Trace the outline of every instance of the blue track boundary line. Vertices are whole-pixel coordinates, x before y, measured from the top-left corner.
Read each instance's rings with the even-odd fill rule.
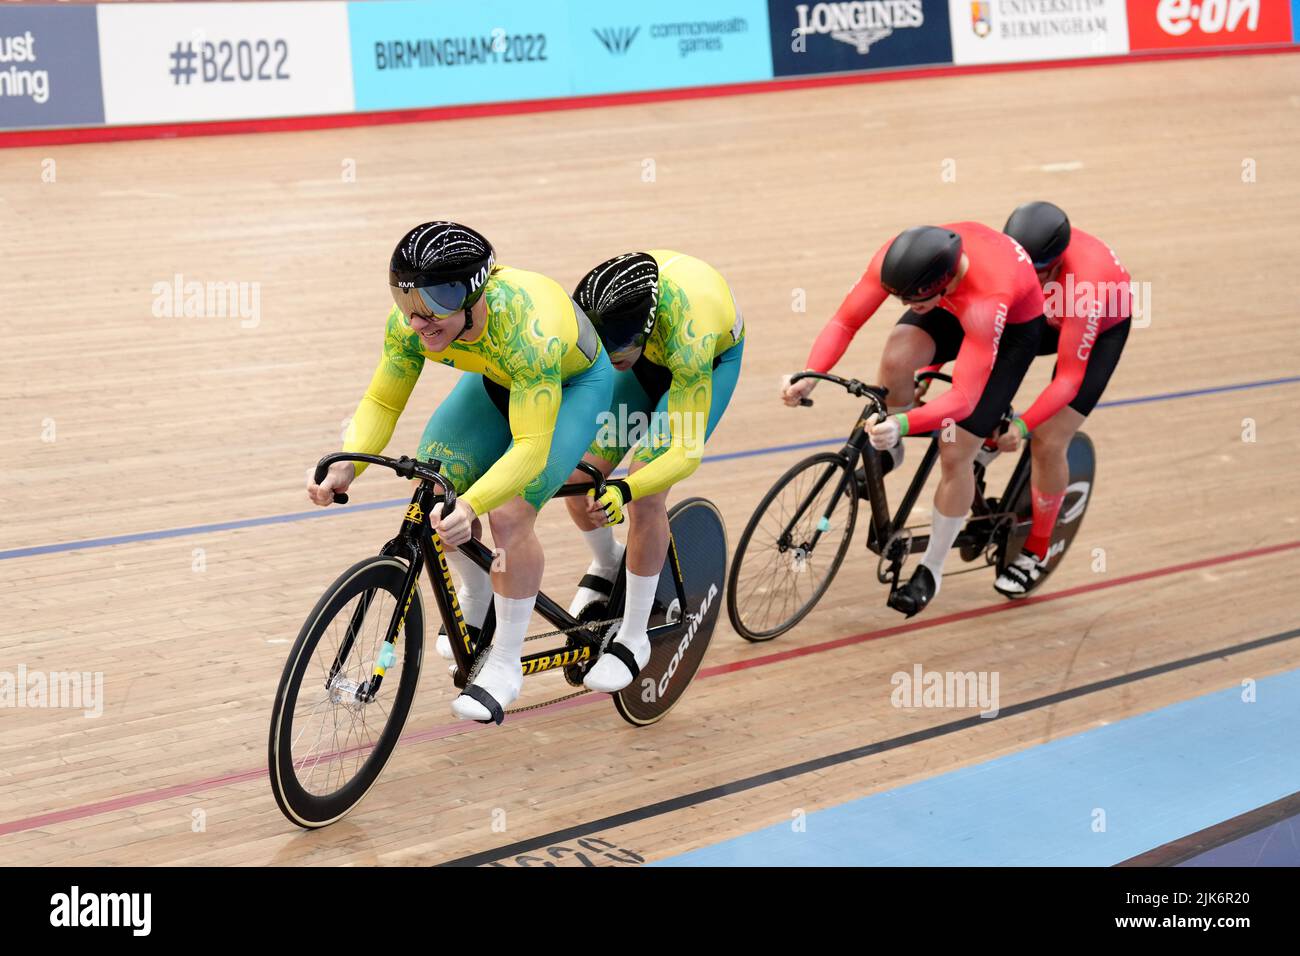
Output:
[[[95,549],[123,544],[213,533],[326,517],[332,517],[394,507],[408,503],[407,497],[347,506],[339,509],[323,509],[103,537],[19,548],[0,551],[0,561],[64,552]],[[1191,398],[1223,393],[1300,383],[1300,375],[1164,393],[1100,402],[1096,408],[1111,408]],[[702,459],[702,464],[843,444],[842,436],[711,455]]]

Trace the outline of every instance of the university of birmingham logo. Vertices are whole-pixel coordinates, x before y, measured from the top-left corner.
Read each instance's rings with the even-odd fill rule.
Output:
[[[611,55],[622,55],[627,52],[639,31],[639,26],[631,28],[623,27],[617,28],[593,29],[593,33],[600,41]]]
[[[992,32],[990,2],[980,2],[980,0],[971,0],[971,11],[972,29],[976,36],[982,38],[989,36]]]

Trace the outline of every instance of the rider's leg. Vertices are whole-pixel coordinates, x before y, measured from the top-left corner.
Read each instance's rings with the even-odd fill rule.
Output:
[[[494,544],[502,559],[492,574],[496,620],[496,628],[487,659],[474,679],[474,683],[493,698],[503,709],[517,698],[522,686],[521,655],[524,642],[544,570],[544,553],[535,532],[537,510],[522,497],[517,497],[493,510],[488,516]],[[463,693],[453,701],[453,712],[464,719],[489,720],[492,714],[481,702]]]
[[[633,500],[628,508],[631,525],[628,536],[626,594],[623,618],[615,641],[631,650],[638,667],[645,667],[651,650],[647,634],[648,622],[669,545],[670,529],[666,511],[668,489]],[[658,402],[650,440],[638,444],[631,469],[633,474],[653,463],[671,443],[674,427],[682,429],[680,438],[696,461],[730,403],[738,381],[744,352],[743,338],[717,359],[712,373],[709,411],[703,423],[703,441],[699,440],[700,416],[682,415],[675,423],[667,411],[668,395],[661,396]],[[586,676],[584,683],[591,689],[614,692],[628,685],[633,678],[624,662],[614,655],[602,655]]]
[[[1131,326],[1131,321],[1123,320],[1103,332],[1093,344],[1082,379],[1070,404],[1033,429],[1032,452],[1031,493],[1033,521],[1030,534],[1022,550],[999,576],[994,585],[998,592],[1010,598],[1022,597],[1034,589],[1046,574],[1052,534],[1062,505],[1069,480],[1068,450],[1075,434],[1099,401],[1121,357]]]
[[[598,524],[589,517],[587,505],[589,497],[566,497],[565,501],[570,517],[583,535],[583,540],[593,556],[585,574],[602,582],[598,588],[580,585],[569,607],[569,613],[575,617],[594,602],[607,600],[609,591],[623,557],[623,546],[615,537],[612,527]],[[594,466],[607,478],[612,472],[617,464],[600,455],[589,452],[583,456],[583,461]],[[590,477],[576,469],[566,481],[573,483],[588,481]]]
[[[1025,596],[1039,583],[1046,572],[1052,534],[1064,499],[1069,478],[1067,453],[1072,438],[1085,419],[1084,415],[1067,406],[1035,429],[1031,446],[1031,485],[1032,526],[1022,550],[1000,574],[994,584],[995,590],[1007,597],[1016,598]]]
[[[909,311],[891,331],[884,348],[878,373],[878,382],[888,390],[887,407],[888,414],[905,413],[914,407],[915,377],[916,370],[933,363],[938,346],[931,330],[913,322],[930,321],[924,316]],[[903,460],[904,445],[901,441],[889,450],[888,471],[898,468]]]
[[[959,427],[954,427],[950,436],[941,436],[939,446],[941,477],[935,494],[930,540],[921,564],[929,569],[934,579],[934,595],[939,592],[945,560],[964,523],[975,492],[973,464],[982,439]]]
[[[464,493],[509,446],[511,439],[507,420],[493,400],[490,383],[480,375],[464,373],[430,418],[418,448],[418,457],[425,461],[438,460],[442,473],[450,478],[458,493]],[[458,551],[448,549],[445,553],[450,566],[457,576],[456,593],[466,623],[476,629],[481,627],[492,601],[492,586],[489,574]],[[452,659],[451,642],[441,628],[435,646],[441,657]],[[474,539],[481,539],[482,523],[476,520],[473,529]]]
[[[935,497],[928,545],[924,556],[909,580],[891,595],[890,605],[910,617],[923,610],[940,591],[945,560],[964,524],[975,490],[973,465],[982,440],[972,433],[950,424],[940,438],[939,451],[941,478]]]
[[[612,371],[612,389],[609,407],[601,417],[600,428],[582,460],[597,466],[607,478],[644,434],[654,404],[634,370]],[[581,584],[570,605],[569,613],[576,616],[594,602],[607,600],[623,556],[623,547],[617,540],[611,527],[598,525],[589,518],[585,498],[568,498],[566,503],[570,516],[583,535],[593,558],[585,575],[596,588]],[[568,481],[585,481],[587,476],[575,471]]]
[[[1065,493],[1069,477],[1067,454],[1072,438],[1085,420],[1085,416],[1066,406],[1035,430],[1031,447],[1032,462],[1031,489],[1033,520],[1031,531],[1024,547],[1041,560],[1046,558],[1051,536]]]
[[[473,682],[493,698],[502,709],[517,698],[522,684],[521,658],[523,641],[531,618],[544,569],[544,554],[535,531],[537,513],[562,485],[595,436],[599,414],[610,407],[613,371],[603,351],[589,369],[565,381],[545,466],[526,486],[519,496],[492,510],[488,518],[501,560],[492,574],[497,625],[489,656]],[[453,701],[453,710],[459,716],[477,720],[489,719],[488,707],[464,693]]]
[[[998,420],[1008,408],[1037,350],[1043,319],[1039,317],[1030,322],[1006,326],[1002,334],[994,365],[982,392],[970,414],[960,422],[947,424],[939,431],[939,451],[942,475],[935,497],[931,534],[925,556],[905,588],[895,593],[892,604],[910,616],[924,608],[939,591],[945,559],[961,530],[975,494],[973,465],[984,438],[992,432]]]
[[[667,491],[634,500],[628,504],[629,527],[623,618],[614,641],[628,648],[632,653],[638,668],[645,666],[649,659],[651,648],[647,634],[649,616],[652,611],[660,574],[668,550],[669,528],[666,510]],[[590,689],[610,693],[620,690],[633,680],[627,666],[614,655],[602,655],[586,676],[584,683]],[[646,466],[644,462],[636,461],[632,466],[633,473]]]
[[[481,628],[492,601],[493,590],[490,575],[457,549],[444,552],[448,562],[457,577],[456,595],[466,623],[476,628]],[[472,538],[482,541],[482,521],[477,519],[473,523]]]

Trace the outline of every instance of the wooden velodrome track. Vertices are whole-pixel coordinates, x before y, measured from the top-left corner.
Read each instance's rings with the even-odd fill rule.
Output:
[[[585,835],[654,860],[871,793],[1297,665],[1296,642],[1283,640],[807,772],[734,782],[967,717],[976,712],[891,708],[891,673],[912,668],[1000,671],[1002,707],[1294,629],[1300,558],[1295,292],[1300,174],[1300,57],[1276,55],[980,75],[417,125],[0,151],[0,394],[3,398],[0,551],[285,515],[295,520],[0,559],[0,670],[104,672],[104,715],[21,707],[0,712],[0,856],[8,864],[417,864],[502,858],[510,845]],[[264,770],[270,701],[290,642],[325,584],[392,534],[401,509],[330,509],[306,520],[305,466],[335,447],[375,364],[389,300],[384,267],[395,238],[422,218],[460,218],[491,236],[504,260],[573,283],[591,264],[622,250],[667,245],[710,260],[732,281],[750,326],[745,372],[709,453],[738,453],[843,436],[860,405],[823,387],[812,410],[780,407],[775,391],[880,242],[909,224],[973,217],[999,226],[1014,204],[1049,197],[1116,248],[1136,278],[1153,283],[1153,321],[1133,334],[1107,400],[1220,388],[1217,392],[1098,409],[1087,427],[1100,453],[1095,497],[1075,547],[1038,602],[1010,608],[985,573],[949,578],[938,603],[908,625],[884,605],[862,529],[827,599],[796,631],[762,647],[742,642],[722,617],[700,679],[664,723],[634,731],[603,697],[513,718],[497,730],[455,723],[444,669],[430,652],[406,736],[377,786],[353,815],[322,832],[299,832],[275,809]],[[804,449],[705,462],[682,491],[720,502],[733,544],[761,493]],[[184,279],[261,283],[261,322],[153,316],[153,285]],[[547,591],[566,597],[587,558],[559,505],[543,514]],[[428,367],[388,450],[411,453],[430,411],[457,375]],[[869,378],[895,314],[892,306],[859,334],[840,370]],[[404,483],[373,473],[353,487],[357,504],[404,497]],[[562,683],[557,675],[528,683],[524,704]],[[1020,400],[1044,384],[1051,362],[1039,360]],[[791,310],[795,289],[807,290],[807,313]]]

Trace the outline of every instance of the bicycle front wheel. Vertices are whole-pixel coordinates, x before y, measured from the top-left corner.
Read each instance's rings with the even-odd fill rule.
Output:
[[[408,606],[402,590],[409,565],[395,557],[375,556],[359,562],[342,574],[318,601],[299,634],[284,669],[276,695],[269,737],[270,779],[276,802],[289,821],[308,829],[333,823],[357,805],[375,782],[392,753],[407,718],[418,681],[423,651],[423,607],[418,585]],[[398,615],[405,617],[398,634],[397,656],[387,662],[377,694],[372,683],[391,622]]]
[[[753,642],[767,641],[791,629],[810,612],[828,588],[842,562],[852,537],[858,509],[858,493],[851,467],[839,454],[821,453],[802,460],[781,476],[760,502],[742,534],[733,561],[727,595],[728,616],[739,635]]]

